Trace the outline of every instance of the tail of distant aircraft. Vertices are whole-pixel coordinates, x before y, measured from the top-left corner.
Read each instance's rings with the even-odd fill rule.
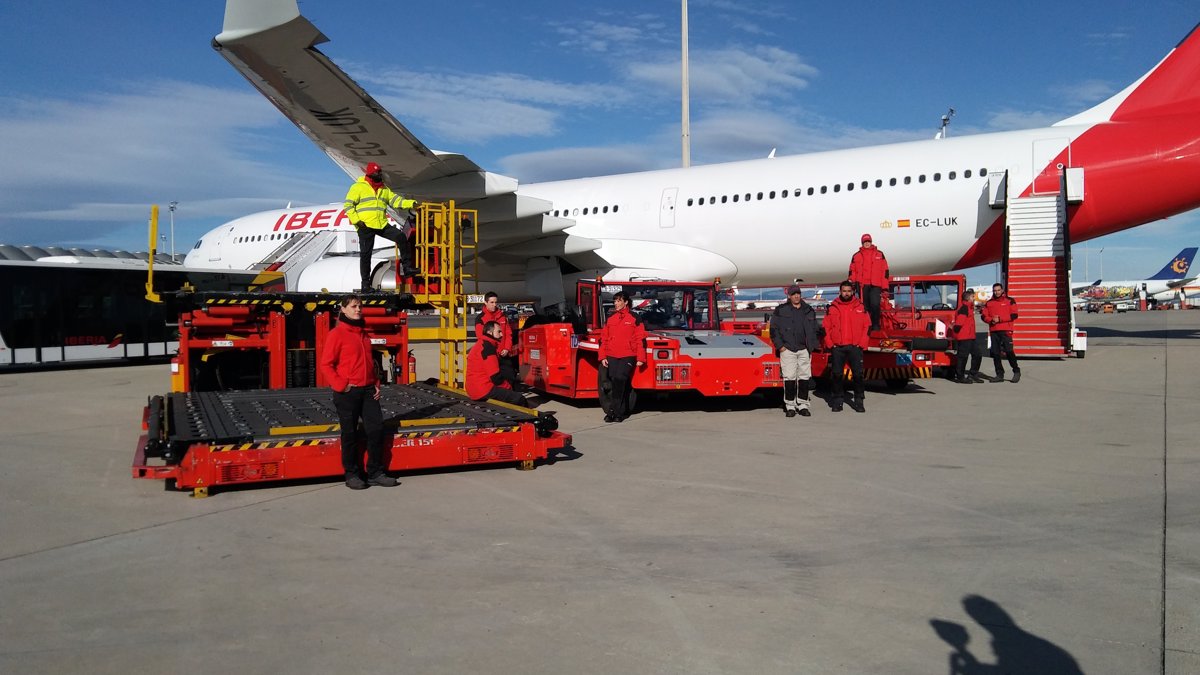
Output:
[[[1147,279],[1151,280],[1166,280],[1177,279],[1185,277],[1197,252],[1197,247],[1190,247],[1182,250],[1175,256],[1158,272]]]

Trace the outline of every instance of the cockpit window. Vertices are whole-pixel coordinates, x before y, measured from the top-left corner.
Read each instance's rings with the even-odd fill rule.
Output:
[[[198,249],[202,244],[202,240],[198,240],[194,246],[193,245],[193,249]]]

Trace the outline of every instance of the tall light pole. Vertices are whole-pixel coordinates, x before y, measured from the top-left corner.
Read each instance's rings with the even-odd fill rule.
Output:
[[[172,262],[175,262],[175,247],[174,224],[174,213],[178,204],[177,200],[169,202],[170,222],[170,231],[171,239],[170,243],[171,247],[171,256]]]
[[[1104,248],[1102,247],[1099,251],[1100,273],[1100,277],[1103,281],[1104,278],[1103,263],[1103,258]]]
[[[682,52],[681,57],[682,67],[681,71],[682,87],[682,167],[690,167],[690,135],[689,84],[688,21],[687,0],[682,0],[681,33]]]

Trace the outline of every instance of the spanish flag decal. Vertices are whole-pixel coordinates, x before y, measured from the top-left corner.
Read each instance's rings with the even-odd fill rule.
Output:
[[[911,223],[910,219],[901,219],[897,221],[897,228],[906,228],[910,227],[910,223]]]

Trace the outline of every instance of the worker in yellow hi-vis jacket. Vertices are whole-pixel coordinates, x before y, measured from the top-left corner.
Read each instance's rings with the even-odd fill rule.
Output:
[[[406,233],[394,225],[388,223],[386,210],[389,206],[398,212],[406,211],[418,205],[415,200],[404,198],[383,184],[383,171],[376,162],[366,164],[363,176],[350,186],[344,202],[345,215],[355,228],[359,236],[361,290],[366,291],[372,290],[371,273],[371,257],[376,236],[391,240],[399,246],[401,253],[401,275],[406,277],[418,274],[418,270],[414,267]]]

